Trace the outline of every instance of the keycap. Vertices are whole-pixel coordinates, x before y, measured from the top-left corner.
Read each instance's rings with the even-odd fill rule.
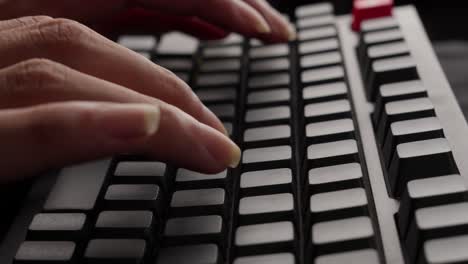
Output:
[[[239,74],[237,73],[204,73],[198,75],[197,84],[199,86],[226,86],[233,85],[239,83]]]
[[[198,40],[195,38],[185,34],[178,32],[171,32],[163,35],[157,48],[157,52],[161,54],[191,55],[197,50],[198,46]]]
[[[195,92],[202,102],[206,103],[210,102],[223,101],[230,101],[235,100],[237,95],[236,93],[236,89],[232,87],[228,87],[230,88],[211,88],[199,89],[195,91]]]
[[[275,194],[256,196],[250,196],[241,198],[239,202],[239,207],[238,211],[240,218],[241,223],[257,223],[269,221],[276,221],[285,220],[291,217],[294,211],[294,196],[290,193],[283,193],[279,194]]]
[[[110,164],[110,160],[100,160],[69,167],[62,170],[59,174],[57,180],[48,197],[45,203],[44,208],[45,211],[74,209],[77,210],[92,210],[94,207],[101,188],[105,179]]]
[[[326,27],[303,29],[298,32],[298,39],[301,41],[310,40],[315,39],[313,40],[319,39],[323,39],[337,36],[337,31],[335,27],[333,26],[326,26]]]
[[[428,117],[426,118],[413,119],[392,123],[390,126],[389,132],[387,134],[383,150],[385,164],[388,166],[392,158],[394,152],[397,145],[408,142],[422,140],[438,138],[444,137],[443,129],[439,121],[436,117]]]
[[[264,194],[268,193],[283,192],[287,191],[290,187],[292,183],[292,173],[291,169],[287,168],[281,168],[277,169],[259,170],[247,172],[242,173],[240,177],[240,184],[241,192],[247,195]]]
[[[390,125],[395,122],[408,120],[413,119],[429,117],[435,116],[435,110],[433,105],[429,98],[424,97],[422,98],[410,99],[391,102],[387,103],[384,108],[378,128],[377,133],[378,142],[382,145],[384,144],[384,141],[387,136]]]
[[[304,70],[301,74],[301,81],[306,84],[312,83],[316,83],[318,84],[326,82],[338,81],[342,80],[345,76],[344,70],[342,66],[330,66],[328,67],[320,68],[316,69],[312,69]]]
[[[173,263],[182,264],[218,264],[220,259],[218,246],[214,244],[197,244],[199,245],[177,246],[171,247],[161,248],[157,261],[158,264],[175,264]]]
[[[392,16],[393,4],[393,0],[357,0],[353,2],[353,6],[352,15],[353,13],[352,29],[355,31],[360,31],[361,27],[361,23],[365,20],[383,17],[387,17]]]
[[[297,24],[296,22],[298,28],[303,28],[318,27],[330,25],[334,24],[335,17],[332,15],[320,15],[322,16],[317,16],[305,17],[297,20]]]
[[[354,188],[352,189],[348,189],[336,191],[313,194],[310,198],[310,211],[312,215],[312,221],[328,221],[337,219],[346,218],[363,215],[367,212],[367,204],[366,191],[362,188]]]
[[[322,143],[309,145],[307,149],[307,157],[311,166],[316,167],[335,165],[343,163],[353,162],[357,160],[358,151],[357,144],[356,140],[352,139],[344,140],[332,142]]]
[[[75,251],[76,245],[74,242],[68,241],[24,241],[20,246],[16,254],[15,259],[16,262],[35,263],[71,263],[71,260]]]
[[[266,103],[285,102],[286,102],[290,100],[290,91],[287,87],[282,89],[277,89],[262,91],[257,91],[249,93],[247,99],[247,103],[251,105]]]
[[[255,59],[272,57],[276,57],[285,56],[289,54],[289,49],[288,45],[284,44],[276,44],[272,45],[268,45],[255,47],[250,48],[249,55],[251,59]]]
[[[189,71],[193,68],[193,63],[191,58],[176,58],[170,57],[172,58],[156,58],[155,63],[159,65],[172,71]]]
[[[242,255],[249,253],[262,254],[266,247],[270,251],[287,249],[295,239],[294,228],[293,223],[288,221],[281,221],[283,222],[278,222],[259,224],[239,226],[235,232],[235,240],[234,242],[237,247],[237,251]],[[275,229],[275,233],[271,231]]]
[[[209,46],[224,45],[236,44],[240,44],[243,40],[243,37],[240,35],[236,33],[230,33],[229,35],[222,39],[210,40],[205,41],[205,44]]]
[[[347,163],[345,164],[335,165],[323,167],[316,168],[309,170],[308,175],[308,180],[311,193],[329,192],[344,189],[350,189],[356,187],[358,187],[362,178],[362,171],[361,167],[359,163]]]
[[[315,259],[315,264],[336,264],[340,263],[357,264],[376,264],[381,263],[377,252],[377,250],[368,248],[370,249],[364,249],[352,251],[349,251],[325,255],[320,256]]]
[[[435,139],[425,140],[400,144],[396,147],[396,151],[394,155],[389,169],[388,178],[394,196],[399,197],[405,186],[408,181],[419,178],[425,178],[450,174],[455,174],[459,172],[454,162],[449,142],[443,138],[439,138]]]
[[[203,216],[198,216],[175,218],[171,218],[167,220],[164,232],[165,239],[172,242],[174,242],[169,244],[187,244],[188,242],[193,243],[205,243],[214,242],[221,236],[223,229],[223,221],[220,215],[207,215]]]
[[[409,55],[410,53],[408,45],[403,41],[394,42],[375,45],[368,48],[366,55],[363,62],[361,64],[363,76],[367,76],[372,63],[378,60],[401,56]]]
[[[242,53],[242,47],[237,45],[233,46],[221,46],[205,47],[203,50],[203,55],[206,57],[237,57],[241,55]]]
[[[114,173],[114,178],[116,182],[123,183],[156,183],[161,186],[166,190],[168,190],[169,181],[166,176],[166,164],[161,162],[153,161],[123,161],[118,163]]]
[[[201,63],[200,67],[200,71],[205,72],[227,71],[236,71],[240,69],[241,67],[241,62],[239,58],[225,58],[221,59],[205,60]]]
[[[423,252],[421,252],[418,263],[466,263],[468,260],[468,252],[466,249],[468,245],[468,235],[461,235],[444,238],[433,239],[424,243]]]
[[[225,118],[233,118],[235,115],[235,108],[234,104],[230,103],[231,104],[211,104],[206,106],[217,116],[217,117],[222,119]]]
[[[339,64],[342,62],[342,58],[340,53],[335,51],[333,52],[322,53],[316,54],[306,55],[300,58],[300,64],[302,68],[311,68],[322,67]]]
[[[419,80],[414,80],[412,81],[408,81],[392,83],[383,85],[379,87],[379,90],[376,96],[375,106],[374,110],[373,117],[374,124],[379,124],[381,118],[382,112],[384,108],[386,103],[402,100],[412,99],[424,97],[427,97],[427,91],[423,83]]]
[[[317,143],[327,142],[341,140],[349,138],[353,138],[354,134],[354,125],[352,119],[346,118],[348,119],[340,119],[336,120],[326,121],[311,123],[306,125],[306,135],[312,142]]]
[[[95,228],[105,234],[129,235],[133,236],[138,235],[142,235],[147,231],[149,234],[149,230],[152,226],[154,220],[152,211],[137,211],[133,210],[131,211],[104,211],[99,214],[96,221]]]
[[[269,162],[273,162],[277,163],[279,161],[286,160],[290,160],[292,156],[291,147],[289,146],[277,146],[275,147],[267,147],[263,148],[247,149],[243,151],[242,163],[246,164],[250,163]]]
[[[290,66],[289,59],[287,58],[274,58],[270,59],[265,59],[252,61],[250,64],[250,71],[253,72],[264,72],[277,71],[288,70]]]
[[[301,54],[305,54],[318,53],[330,51],[338,50],[339,46],[339,43],[337,38],[328,38],[330,39],[325,39],[299,42],[299,47],[298,47],[300,55]]]
[[[123,35],[121,36],[120,36],[117,42],[121,45],[127,48],[138,51],[149,51],[153,50],[156,46],[157,41],[155,37],[154,36],[146,35]]]
[[[139,239],[93,239],[89,241],[84,254],[84,258],[88,261],[106,261],[116,263],[141,263],[145,255],[146,248],[146,244],[145,240]]]
[[[211,174],[207,174],[201,173],[194,171],[182,168],[177,170],[176,181],[180,183],[181,182],[183,182],[204,181],[202,182],[213,180],[225,180],[227,176],[227,170],[225,170],[219,173]]]
[[[306,118],[310,121],[322,121],[334,119],[338,119],[351,117],[351,106],[348,100],[343,99],[341,100],[336,100],[318,103],[314,103],[305,105],[304,112]]]
[[[411,56],[399,56],[390,58],[376,60],[372,63],[367,79],[366,85],[368,98],[373,101],[375,100],[376,93],[379,87],[384,84],[395,82],[404,81],[415,80],[419,77],[415,62]]]
[[[136,185],[128,184],[117,184],[113,185],[110,185],[106,192],[104,197],[106,204],[106,208],[125,209],[153,209],[160,208],[162,200],[160,189],[158,185],[146,184],[140,184]]]
[[[422,208],[415,211],[414,220],[410,226],[405,241],[404,245],[407,251],[409,261],[414,262],[424,242],[431,239],[457,235],[466,234],[468,226],[468,203],[464,202],[462,203],[458,203]]]
[[[398,216],[397,215],[399,231],[403,238],[406,234],[407,228],[414,215],[414,211],[420,208],[457,202],[461,202],[467,198],[466,187],[461,176],[457,174],[453,175],[449,175],[409,181],[402,196]]]
[[[273,253],[275,254],[270,254],[258,255],[241,257],[237,258],[234,260],[234,264],[288,264],[295,264],[295,258],[293,254],[289,253]]]
[[[403,40],[404,38],[402,31],[398,28],[393,28],[391,29],[381,30],[373,32],[362,34],[357,48],[358,57],[358,61],[362,62],[364,57],[367,50],[370,46]]]
[[[297,7],[295,12],[296,16],[301,17],[311,16],[315,16],[323,14],[329,14],[334,12],[332,3],[323,2],[325,3],[316,3]]]
[[[273,107],[269,107],[254,109],[247,110],[245,118],[245,121],[248,123],[260,122],[265,121],[272,121],[276,120],[289,119],[291,114],[289,106],[277,106]]]
[[[347,85],[343,82],[332,82],[334,83],[329,83],[317,85],[310,85],[305,87],[302,92],[303,94],[303,99],[309,102],[315,102],[328,101],[338,99],[343,99],[347,97]]]
[[[333,253],[341,252],[343,248],[364,249],[371,247],[373,243],[372,241],[374,234],[372,223],[370,218],[366,216],[359,216],[361,217],[356,217],[330,221],[316,223],[312,225],[311,238],[313,252],[316,256]]]
[[[84,228],[86,220],[86,215],[82,213],[40,213],[36,214],[32,220],[28,230],[28,238],[36,240],[61,240],[65,238],[71,239],[75,239],[84,235]]]
[[[252,76],[249,78],[248,85],[250,89],[267,88],[279,86],[281,87],[288,86],[290,82],[290,77],[289,73],[277,73],[273,74],[264,74],[260,75]]]
[[[277,125],[275,126],[271,126],[252,128],[246,129],[244,133],[244,141],[247,142],[264,141],[268,140],[289,139],[291,136],[291,129],[289,125]]]
[[[221,211],[225,201],[225,190],[221,188],[212,188],[208,189],[182,190],[174,192],[170,205],[171,207],[171,212],[176,213],[180,215],[186,215],[192,213],[202,212],[206,213],[213,212],[219,212]]]
[[[399,24],[397,20],[392,16],[387,16],[389,17],[384,17],[367,20],[362,22],[361,25],[361,32],[365,33],[369,32],[382,30],[387,29],[398,28]]]

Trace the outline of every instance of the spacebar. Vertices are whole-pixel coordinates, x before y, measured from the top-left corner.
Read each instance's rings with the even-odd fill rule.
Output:
[[[81,164],[63,169],[59,174],[56,182],[50,193],[44,206],[44,210],[92,210],[96,203],[97,198],[104,182],[111,160],[107,159],[108,160],[100,160]]]

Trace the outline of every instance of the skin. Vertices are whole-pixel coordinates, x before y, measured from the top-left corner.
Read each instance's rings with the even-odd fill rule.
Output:
[[[238,165],[240,158],[240,150],[226,135],[226,131],[214,114],[205,107],[187,85],[172,73],[106,38],[119,33],[110,29],[150,33],[172,30],[180,30],[203,39],[221,39],[232,31],[268,42],[282,42],[294,38],[294,33],[287,22],[263,0],[204,0],[202,5],[200,0],[138,0],[134,1],[114,0],[0,0],[0,146],[0,182],[9,182],[39,174],[44,171],[76,163],[123,153],[135,153],[142,154],[186,168],[207,173],[215,173]]]

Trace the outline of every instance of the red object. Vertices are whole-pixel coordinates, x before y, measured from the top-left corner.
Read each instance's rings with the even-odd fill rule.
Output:
[[[377,18],[381,17],[390,16],[392,15],[393,4],[393,0],[354,0],[353,5],[353,16],[352,29],[359,32],[362,21],[369,19]]]

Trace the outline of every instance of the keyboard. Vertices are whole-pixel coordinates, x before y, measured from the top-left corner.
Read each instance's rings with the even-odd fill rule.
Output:
[[[468,202],[467,198],[468,168],[468,126],[437,59],[416,10],[411,6],[395,7],[391,16],[364,20],[359,32],[352,31],[352,15],[336,15],[330,3],[301,5],[285,14],[297,27],[298,39],[289,43],[268,45],[233,34],[220,41],[200,41],[178,32],[170,32],[160,36],[122,35],[116,41],[154,62],[171,70],[190,85],[203,102],[222,120],[231,137],[243,149],[239,167],[210,175],[199,173],[137,155],[126,154],[67,167],[39,178],[29,185],[20,210],[13,216],[1,216],[8,220],[0,247],[0,263],[87,263],[222,264],[282,264],[305,263],[329,264],[414,263],[468,263]]]

